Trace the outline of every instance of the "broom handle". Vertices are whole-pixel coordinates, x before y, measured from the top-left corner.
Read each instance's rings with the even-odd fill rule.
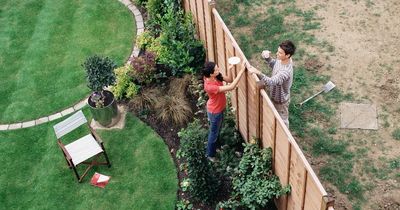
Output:
[[[301,106],[308,101],[320,94],[325,90],[322,90],[312,96],[308,98],[302,102],[300,103],[300,107]]]

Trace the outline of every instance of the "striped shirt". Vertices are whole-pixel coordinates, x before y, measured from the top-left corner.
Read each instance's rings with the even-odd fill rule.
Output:
[[[291,58],[288,64],[282,64],[280,60],[268,58],[266,61],[272,69],[272,73],[271,78],[263,74],[261,76],[261,80],[264,84],[269,86],[271,99],[276,103],[282,104],[288,102],[290,98],[290,89],[292,85],[293,79],[293,64]]]

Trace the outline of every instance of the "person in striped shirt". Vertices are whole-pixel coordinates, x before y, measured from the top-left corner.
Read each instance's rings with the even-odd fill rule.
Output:
[[[280,116],[289,129],[289,115],[288,111],[290,100],[290,89],[292,85],[293,79],[293,63],[291,57],[295,52],[296,48],[292,41],[286,40],[281,43],[278,48],[276,55],[276,59],[270,58],[270,51],[264,50],[261,55],[272,69],[272,73],[271,78],[267,76],[260,71],[252,67],[248,71],[252,73],[258,75],[260,79],[259,86],[263,86],[267,85],[269,87],[271,100],[273,103]]]

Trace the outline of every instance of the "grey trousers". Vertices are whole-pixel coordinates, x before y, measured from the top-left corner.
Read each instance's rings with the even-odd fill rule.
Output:
[[[286,101],[288,102],[282,103],[277,103],[273,101],[271,102],[274,104],[275,108],[279,114],[283,121],[287,127],[288,129],[289,127],[289,112],[288,112],[290,100]]]

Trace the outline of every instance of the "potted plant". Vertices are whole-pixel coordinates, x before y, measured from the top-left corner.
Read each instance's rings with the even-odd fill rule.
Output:
[[[107,57],[102,57],[97,55],[93,55],[88,57],[82,65],[86,71],[87,86],[94,92],[89,96],[88,101],[89,106],[94,119],[101,125],[106,127],[110,127],[114,125],[118,120],[118,115],[119,117],[116,101],[113,94],[109,91],[104,88],[115,83],[116,77],[113,70],[117,67],[114,61]]]

